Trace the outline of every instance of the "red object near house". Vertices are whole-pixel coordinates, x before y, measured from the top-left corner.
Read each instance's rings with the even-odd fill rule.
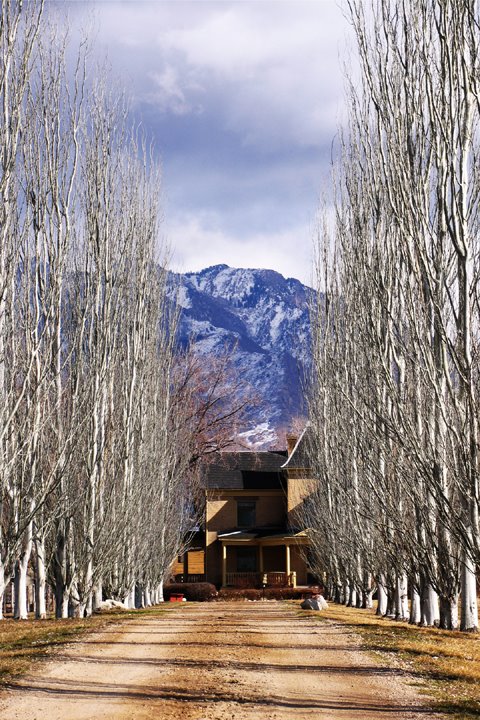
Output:
[[[184,598],[184,595],[179,593],[172,593],[170,597],[170,602],[182,602]]]

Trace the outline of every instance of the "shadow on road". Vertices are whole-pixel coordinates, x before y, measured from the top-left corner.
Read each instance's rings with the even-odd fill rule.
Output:
[[[407,712],[409,717],[413,717],[432,713],[428,708],[394,703],[368,703],[350,698],[346,700],[339,699],[331,701],[303,698],[288,699],[276,696],[270,696],[265,698],[242,696],[226,692],[209,692],[203,693],[175,687],[165,687],[159,688],[129,684],[122,685],[96,682],[96,683],[80,682],[76,680],[74,684],[66,680],[56,680],[43,684],[36,678],[30,685],[12,684],[8,686],[11,691],[27,692],[31,693],[94,699],[116,699],[126,701],[174,701],[209,704],[223,702],[246,706],[262,707],[272,709],[279,708],[319,711],[319,710],[344,711],[371,713],[373,718],[377,713],[390,713],[394,716],[400,717]]]

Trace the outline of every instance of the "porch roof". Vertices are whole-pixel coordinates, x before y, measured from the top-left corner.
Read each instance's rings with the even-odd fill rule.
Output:
[[[237,530],[225,531],[218,534],[217,539],[224,544],[240,544],[263,545],[310,544],[310,541],[305,532],[305,531],[272,529],[268,530],[256,529],[249,530],[251,531]]]

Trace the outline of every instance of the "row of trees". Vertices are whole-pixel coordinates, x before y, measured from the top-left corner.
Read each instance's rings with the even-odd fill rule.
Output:
[[[311,440],[316,482],[310,503],[306,503],[304,521],[311,530],[318,564],[328,571],[332,593],[347,602],[370,604],[374,579],[379,595],[379,612],[449,629],[458,627],[458,604],[461,599],[461,629],[473,631],[478,627],[476,576],[480,555],[479,425],[480,273],[478,122],[480,115],[480,11],[476,0],[372,0],[368,7],[359,0],[350,0],[347,4],[356,37],[361,71],[360,81],[349,85],[349,123],[342,136],[335,172],[335,212],[333,220],[326,216],[319,231],[317,269],[318,305],[313,309],[314,343],[314,374],[310,396]]]
[[[89,614],[105,593],[133,605],[140,587],[146,604],[161,598],[162,582],[196,518],[195,466],[198,459],[229,440],[234,431],[225,357],[208,373],[188,350],[181,354],[175,344],[178,317],[166,264],[158,249],[160,173],[143,134],[132,124],[124,95],[97,70],[96,80],[87,76],[88,45],[80,44],[72,70],[72,50],[65,35],[43,16],[43,0],[3,1],[0,22],[0,468],[0,607],[6,584],[14,576],[16,618],[27,618],[26,593],[27,569],[35,567],[36,617],[45,617],[45,585],[54,587],[57,617]]]

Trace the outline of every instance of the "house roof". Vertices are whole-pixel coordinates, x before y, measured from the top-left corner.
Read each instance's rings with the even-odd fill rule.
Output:
[[[208,489],[236,489],[240,490],[271,489],[282,489],[286,476],[282,468],[286,458],[286,451],[277,452],[223,452],[219,454],[217,459],[207,465],[204,471],[204,486]]]
[[[311,466],[310,455],[314,437],[313,432],[313,428],[308,422],[296,443],[287,461],[282,466],[283,469],[297,469],[306,470],[312,467]]]

